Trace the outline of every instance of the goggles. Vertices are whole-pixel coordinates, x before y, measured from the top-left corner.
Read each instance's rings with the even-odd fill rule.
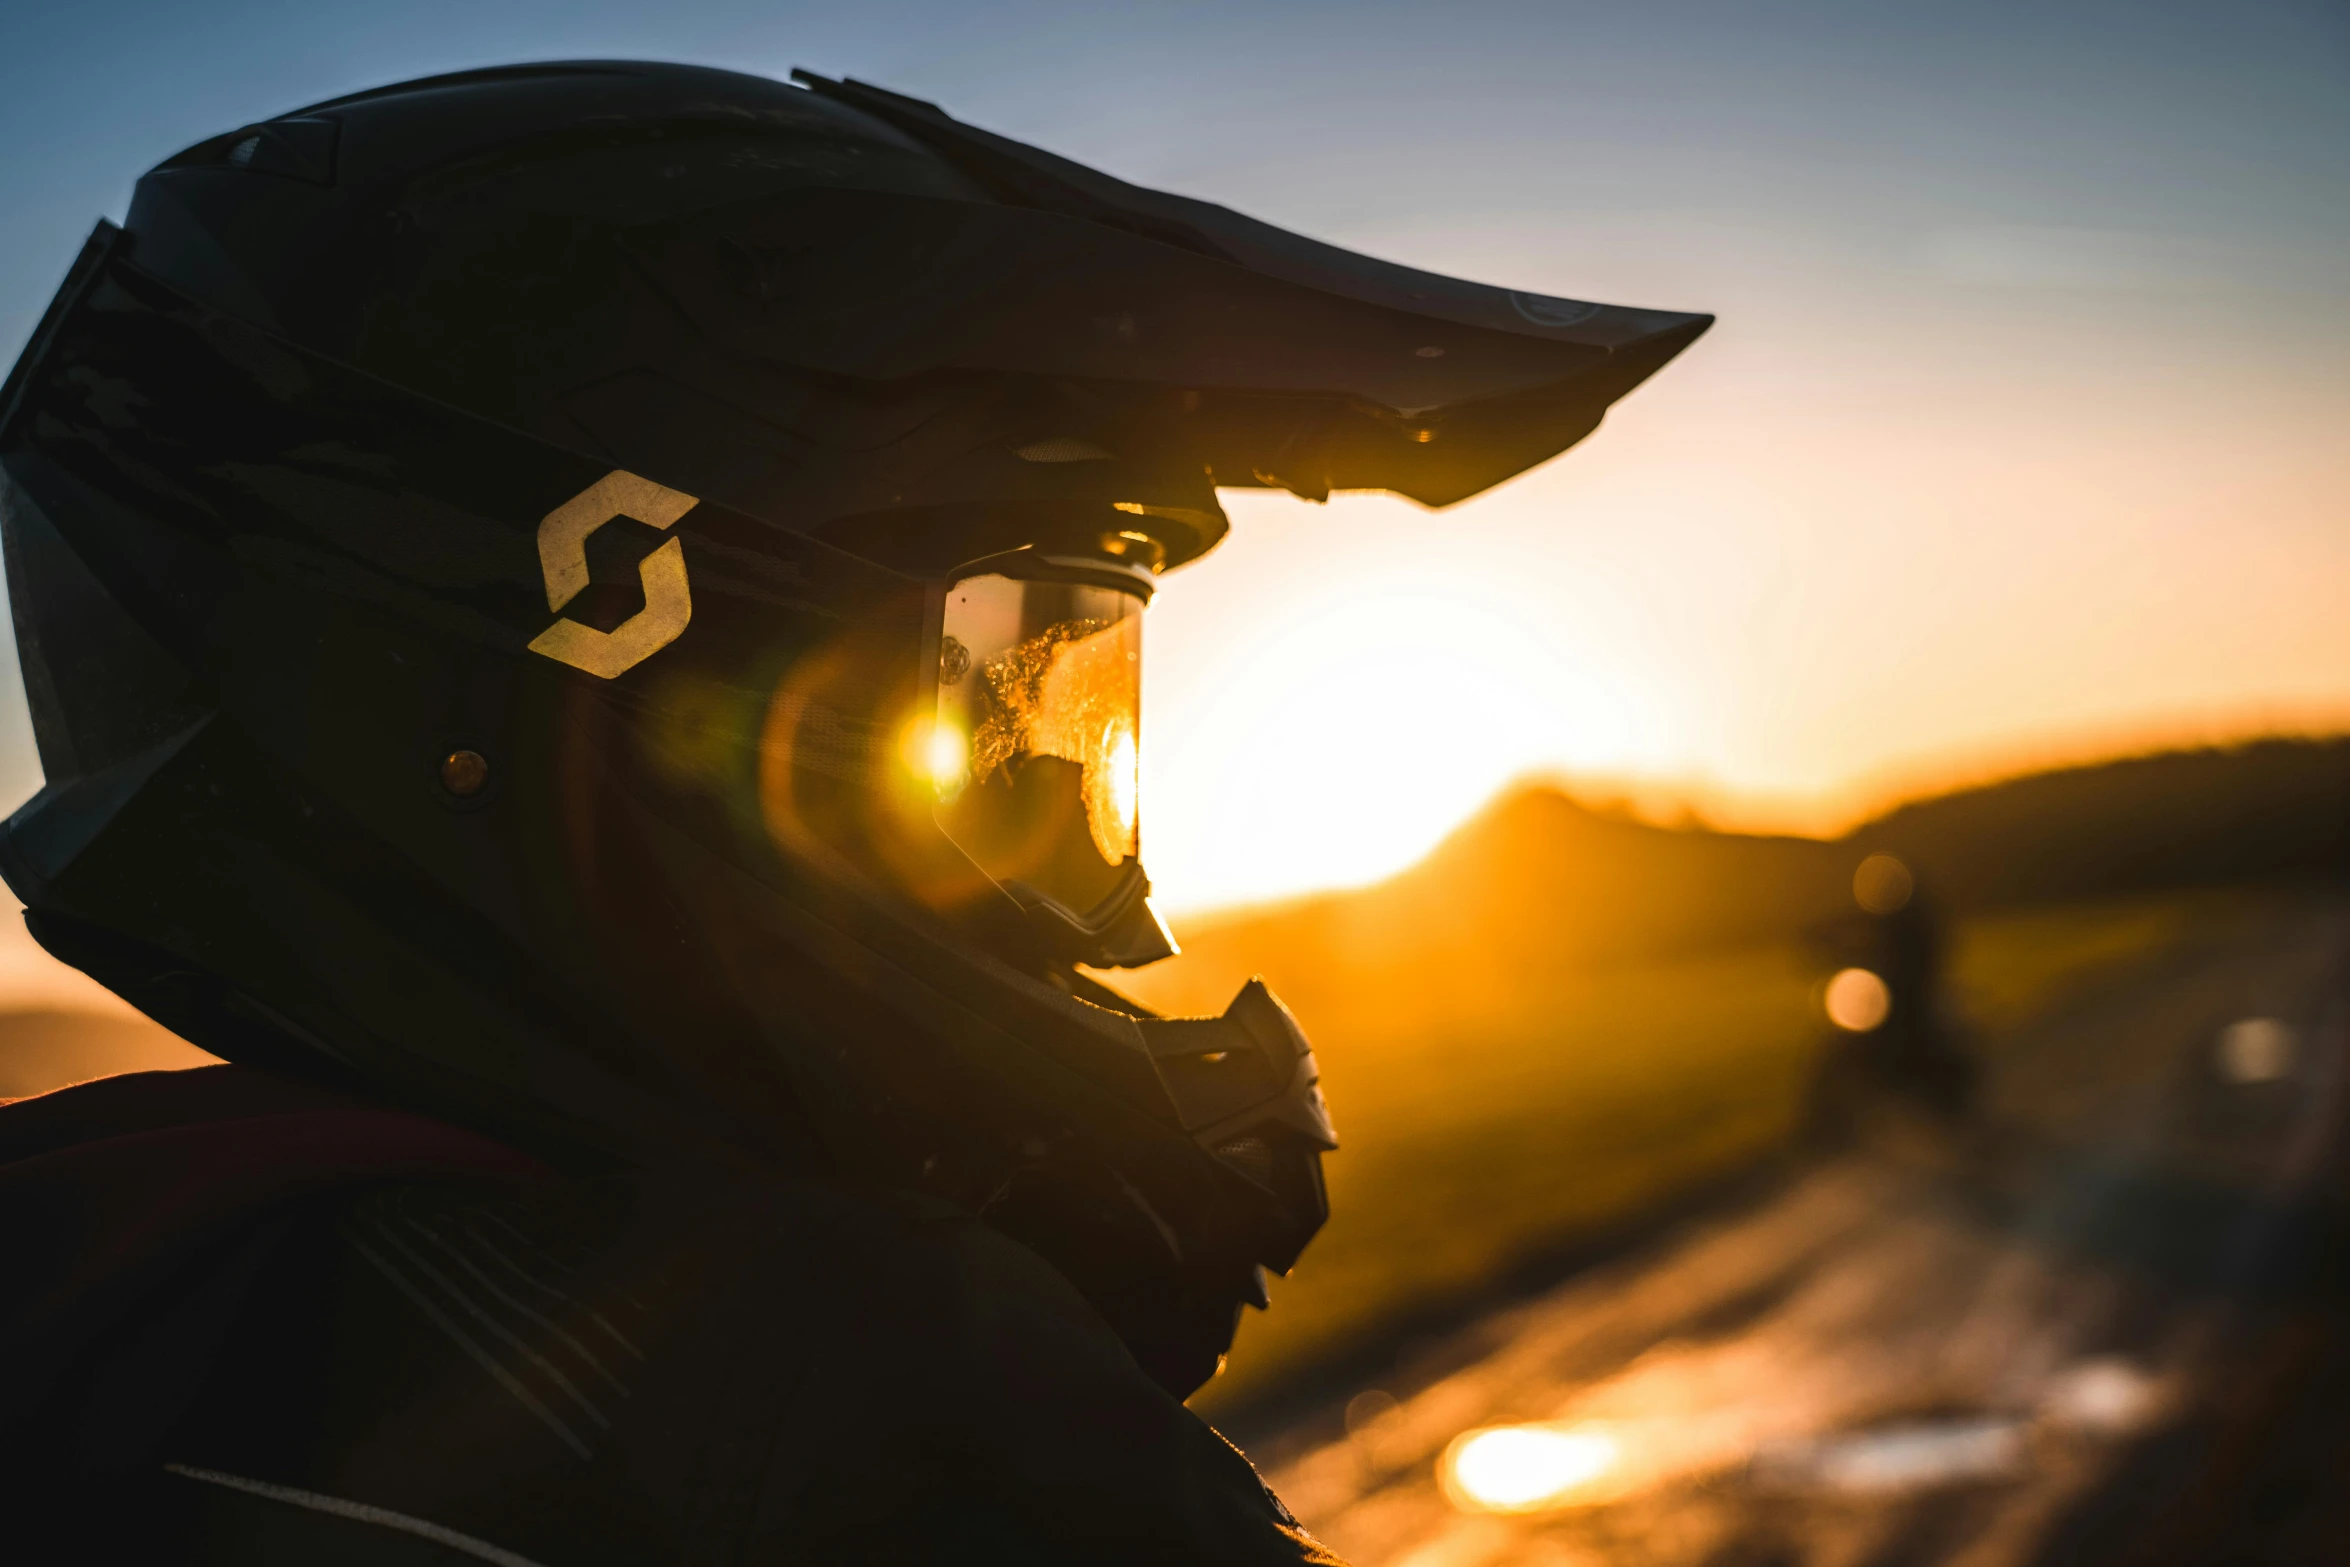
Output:
[[[939,629],[938,700],[928,756],[937,824],[957,847],[1025,907],[1044,907],[1079,929],[1100,929],[1141,897],[1139,778],[1142,618],[1150,583],[1143,573],[1112,564],[1044,558],[1010,563],[957,580],[947,590]]]

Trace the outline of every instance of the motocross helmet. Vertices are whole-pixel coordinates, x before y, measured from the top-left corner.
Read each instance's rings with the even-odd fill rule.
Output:
[[[44,945],[217,1056],[341,1080],[587,1167],[842,1179],[926,1191],[975,1211],[1059,1265],[1178,1397],[1213,1373],[1238,1317],[1324,1221],[1320,1155],[1336,1146],[1305,1037],[1260,982],[1214,1019],[1160,1019],[1087,975],[1174,951],[1149,901],[1136,782],[1142,624],[1156,579],[1211,550],[1227,529],[1217,488],[1386,489],[1441,507],[1569,447],[1709,319],[1517,293],[1399,268],[1104,176],[871,86],[657,64],[563,63],[469,72],[339,98],[200,142],[143,177],[123,226],[99,225],[0,395],[0,518],[13,613],[46,786],[6,823],[0,866]]]

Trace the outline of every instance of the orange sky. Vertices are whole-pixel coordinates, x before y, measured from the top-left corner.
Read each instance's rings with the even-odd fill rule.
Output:
[[[1891,798],[2021,768],[2154,746],[2350,724],[2350,376],[2344,375],[2346,277],[2295,257],[2193,249],[2172,236],[2023,230],[1921,241],[1889,268],[1844,232],[1808,243],[1710,218],[1654,213],[1606,226],[1520,217],[1334,236],[1401,259],[1552,292],[1721,312],[1722,324],[1562,460],[1448,513],[1428,513],[1386,497],[1344,497],[1323,508],[1256,492],[1227,492],[1236,532],[1219,553],[1166,585],[1151,624],[1145,846],[1163,905],[1180,910],[1374,878],[1407,862],[1510,778],[1553,772],[1696,802],[1716,821],[1831,831]]]

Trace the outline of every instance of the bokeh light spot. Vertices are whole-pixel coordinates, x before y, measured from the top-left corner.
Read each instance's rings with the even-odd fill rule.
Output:
[[[1486,1427],[1463,1434],[1449,1446],[1439,1467],[1445,1491],[1457,1508],[1493,1512],[1528,1512],[1569,1504],[1617,1466],[1620,1446],[1611,1434],[1591,1428],[1565,1428],[1543,1425]]]
[[[2275,1081],[2290,1075],[2295,1065],[2299,1041],[2295,1030],[2287,1023],[2275,1017],[2254,1017],[2237,1020],[2219,1034],[2215,1066],[2220,1076],[2231,1084],[2248,1085]]]
[[[1890,915],[1903,907],[1911,900],[1915,885],[1912,873],[1903,861],[1889,854],[1877,853],[1866,857],[1856,869],[1853,885],[1855,899],[1864,910],[1876,915]]]
[[[1844,969],[1833,976],[1826,987],[1824,1003],[1828,1018],[1837,1028],[1856,1033],[1871,1031],[1884,1023],[1890,1012],[1891,994],[1882,978],[1870,970],[1855,967]]]

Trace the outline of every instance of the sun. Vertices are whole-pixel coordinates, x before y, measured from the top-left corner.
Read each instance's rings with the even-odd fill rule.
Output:
[[[1577,761],[1604,765],[1624,754],[1631,715],[1599,672],[1569,666],[1544,639],[1544,615],[1557,607],[1501,575],[1390,555],[1341,570],[1328,566],[1266,602],[1224,600],[1196,624],[1186,622],[1185,580],[1171,581],[1153,610],[1144,756],[1152,877],[1169,905],[1195,907],[1373,881],[1408,866],[1512,779]]]

